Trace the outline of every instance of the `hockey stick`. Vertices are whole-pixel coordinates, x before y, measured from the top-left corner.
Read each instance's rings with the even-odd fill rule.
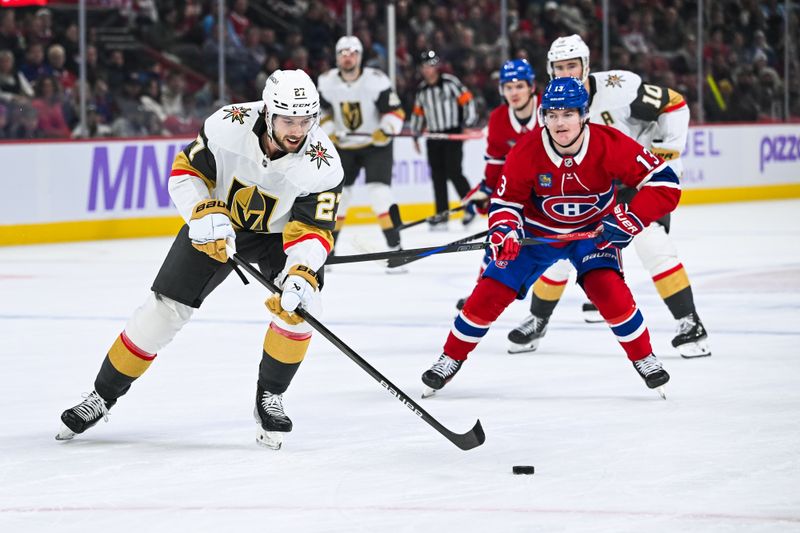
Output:
[[[308,312],[302,308],[298,307],[295,312],[317,331],[365,371],[391,394],[413,412],[446,438],[462,450],[468,450],[481,445],[485,440],[485,435],[479,419],[469,432],[461,434],[455,433],[444,426],[396,386],[392,383]],[[257,269],[234,253],[229,253],[229,256],[234,263],[246,271],[269,290],[274,293],[281,294],[281,290]]]
[[[449,213],[450,214],[465,210],[468,204],[461,204],[461,205],[442,211],[428,217],[412,222],[402,224],[396,227],[397,230],[403,230],[428,222],[428,223],[435,224],[447,221]]]
[[[387,268],[394,268],[405,265],[428,256],[423,254],[422,256],[408,257],[401,257],[387,260]],[[447,244],[447,246],[470,243],[475,240],[484,238],[488,233],[488,229],[464,238],[453,241]]]
[[[408,132],[403,132],[395,134],[386,134],[386,137],[391,138],[405,137],[408,138],[423,138],[433,140],[446,140],[461,141],[482,139],[484,136],[481,130],[469,130],[462,133],[445,133],[429,132],[416,134]],[[368,133],[349,133],[343,138],[372,138],[372,134]]]
[[[477,242],[473,243],[468,241],[485,236],[489,231],[485,231],[478,234],[443,245],[431,247],[351,255],[329,257],[327,264],[333,264],[361,262],[388,259],[390,266],[398,266],[405,263],[433,255],[445,253],[452,253],[469,251],[484,250],[491,245],[487,242]],[[528,237],[520,240],[520,246],[548,244],[593,238],[597,235],[597,231],[588,231],[563,234],[555,234],[538,237]]]

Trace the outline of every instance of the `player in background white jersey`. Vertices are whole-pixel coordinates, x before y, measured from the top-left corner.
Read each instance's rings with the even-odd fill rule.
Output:
[[[376,215],[389,249],[397,251],[401,247],[400,231],[396,228],[402,224],[398,207],[392,196],[391,185],[393,162],[393,145],[391,136],[401,132],[405,116],[399,98],[392,88],[388,76],[378,69],[361,66],[363,48],[359,38],[352,36],[343,36],[336,43],[336,67],[320,75],[318,81],[322,110],[321,127],[332,139],[340,154],[345,177],[343,194],[334,232],[334,240],[344,223],[349,202],[352,196],[352,187],[361,169],[365,171],[367,188],[372,208]],[[390,273],[405,272],[405,268],[386,269]]]
[[[611,126],[633,138],[652,152],[668,162],[678,176],[682,175],[683,167],[680,155],[686,144],[689,121],[689,109],[683,97],[673,89],[647,84],[633,72],[617,70],[590,74],[588,48],[578,34],[555,39],[548,53],[548,72],[551,78],[574,77],[582,80],[590,95],[590,122]],[[668,214],[649,226],[632,241],[643,266],[648,270],[659,293],[677,322],[677,333],[671,343],[685,359],[711,355],[705,329],[696,311],[688,275],[668,234],[670,219]],[[510,353],[534,351],[546,331],[547,323],[564,290],[572,268],[568,262],[560,261],[547,270],[534,284],[530,316],[509,333]],[[629,203],[638,190],[620,186],[617,194],[621,203]],[[585,303],[584,312],[588,322],[603,321],[593,304]]]
[[[293,428],[283,409],[283,396],[305,355],[311,338],[311,327],[294,312],[299,305],[312,311],[318,306],[318,293],[323,284],[323,266],[333,246],[332,232],[343,179],[342,167],[332,141],[318,128],[319,96],[311,79],[302,70],[286,71],[277,70],[267,78],[261,101],[228,105],[207,118],[196,139],[175,157],[168,184],[170,195],[186,224],[181,228],[156,277],[147,299],[133,314],[105,356],[91,393],[79,404],[63,412],[59,440],[68,440],[109,416],[108,412],[189,320],[201,303],[233,270],[225,245],[233,247],[244,260],[257,264],[263,273],[283,288],[282,296],[272,295],[265,304],[274,315],[264,338],[258,375],[255,414],[258,425],[257,442],[277,450],[284,434]],[[220,365],[227,358],[237,354],[220,353]]]

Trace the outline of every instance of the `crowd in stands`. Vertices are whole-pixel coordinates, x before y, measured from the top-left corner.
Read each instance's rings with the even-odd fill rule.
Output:
[[[0,139],[194,135],[205,117],[221,104],[217,79],[219,44],[217,0],[89,0],[89,29],[87,37],[87,131],[80,127],[77,10],[73,7],[3,9],[0,13]],[[733,0],[706,3],[702,55],[704,62],[703,118],[708,122],[781,120],[784,116],[784,46],[799,42],[798,3],[788,15],[781,0]],[[274,0],[270,2],[228,0],[224,22],[226,73],[225,97],[229,102],[258,100],[267,75],[275,69],[304,69],[314,77],[334,66],[334,43],[345,31],[345,0]],[[501,99],[497,89],[497,71],[502,62],[499,0],[396,0],[396,87],[405,107],[410,109],[419,79],[416,61],[424,50],[434,49],[442,59],[444,69],[457,75],[472,90],[484,120]],[[638,72],[647,82],[675,88],[689,100],[694,120],[698,118],[697,2],[681,0],[613,0],[610,10],[610,67]],[[540,91],[547,81],[546,53],[552,40],[561,35],[579,33],[592,49],[592,68],[602,69],[602,3],[598,0],[509,0],[509,54],[529,59],[536,71]],[[354,0],[353,32],[364,43],[364,65],[387,70],[386,2]],[[800,66],[796,50],[790,54],[790,116],[800,117]],[[784,21],[789,16],[790,38],[785,40]]]

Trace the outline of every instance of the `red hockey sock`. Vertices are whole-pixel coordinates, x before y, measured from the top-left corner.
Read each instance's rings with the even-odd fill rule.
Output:
[[[582,285],[586,294],[597,307],[631,361],[638,360],[652,353],[649,332],[644,323],[643,316],[637,307],[629,288],[619,273],[609,269],[599,269],[590,271],[583,276]]]
[[[481,278],[455,320],[443,349],[444,353],[456,360],[464,360],[488,331],[490,326],[516,297],[516,291],[491,278]]]

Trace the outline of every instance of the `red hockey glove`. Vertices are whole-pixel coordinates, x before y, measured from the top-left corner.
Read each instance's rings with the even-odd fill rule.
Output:
[[[492,228],[488,238],[492,255],[492,261],[513,261],[519,254],[521,247],[520,240],[522,237],[522,230],[505,225],[500,225]]]
[[[644,226],[637,216],[628,210],[628,206],[624,204],[617,204],[612,212],[603,217],[602,221],[602,232],[595,239],[598,248],[603,249],[613,246],[621,249],[627,246],[637,234],[643,230]]]
[[[486,184],[485,180],[481,180],[476,186],[472,188],[462,200],[462,204],[473,203],[477,212],[482,215],[486,215],[488,213],[489,205],[489,201],[493,190]]]

